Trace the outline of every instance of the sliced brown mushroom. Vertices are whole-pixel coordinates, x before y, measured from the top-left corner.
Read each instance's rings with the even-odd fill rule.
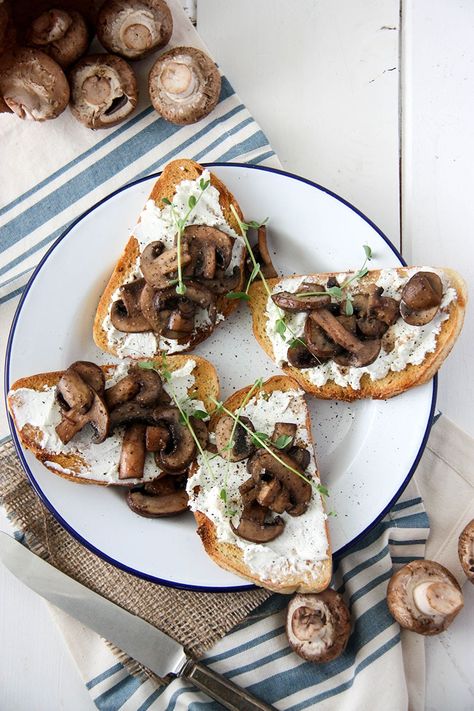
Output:
[[[321,363],[322,360],[312,354],[307,346],[299,343],[290,347],[287,352],[287,359],[290,366],[300,369],[315,367]]]
[[[303,283],[295,293],[291,292],[283,291],[272,294],[271,298],[276,305],[282,309],[289,312],[300,312],[311,311],[328,306],[331,302],[331,296],[325,293],[325,288],[319,284],[309,283]],[[311,295],[304,296],[306,291]]]
[[[26,32],[26,39],[27,43],[44,51],[56,61],[61,67],[65,68],[77,60],[86,52],[89,42],[89,38],[86,24],[81,14],[74,10],[67,10],[54,8],[45,11],[33,20]]]
[[[69,78],[71,89],[71,112],[75,118],[89,128],[94,129],[111,127],[121,122],[132,113],[138,102],[138,89],[135,74],[126,61],[114,55],[106,54],[93,54],[85,57],[75,64],[69,74]]]
[[[374,284],[367,286],[367,292],[354,294],[352,298],[352,304],[354,312],[357,318],[357,326],[360,332],[365,336],[369,338],[381,338],[392,324],[395,323],[400,314],[399,307],[399,302],[395,299],[383,296],[383,288]]]
[[[403,289],[401,297],[400,310],[403,319],[409,324],[415,326],[423,326],[430,322],[435,316],[438,311],[442,300],[443,292],[443,286],[440,278],[436,273],[420,271],[411,277]]]
[[[156,405],[162,400],[164,392],[160,376],[156,370],[131,367],[127,375],[105,391],[104,397],[111,414],[111,428],[128,421],[149,421],[152,416],[151,407]]]
[[[146,435],[145,440],[146,446],[146,450],[150,452],[156,452],[166,447],[170,438],[169,430],[164,425],[151,425],[146,428]]]
[[[104,372],[97,364],[87,361],[77,361],[72,363],[68,370],[72,370],[79,374],[83,381],[87,384],[100,395],[103,395],[105,386],[105,377]]]
[[[208,429],[207,423],[191,415],[190,419],[190,423],[195,435],[198,440],[200,445],[203,450],[207,448],[209,434]]]
[[[71,409],[63,412],[62,420],[56,427],[56,432],[63,443],[66,444],[80,431],[88,424],[90,424],[94,432],[92,439],[93,443],[101,443],[106,439],[109,429],[109,417],[105,403],[95,391],[91,407],[86,412],[82,413],[75,409]]]
[[[113,302],[110,314],[110,318],[113,326],[118,330],[124,332],[143,332],[151,330],[151,325],[143,313],[141,305],[141,295],[146,285],[144,279],[138,279],[122,286],[119,291],[119,298]]]
[[[41,121],[52,119],[60,115],[67,106],[70,94],[68,82],[60,66],[44,52],[31,48],[17,48],[2,62],[0,70],[0,95],[7,107],[20,118]]]
[[[162,469],[171,473],[184,471],[193,460],[196,454],[196,445],[189,429],[182,422],[178,408],[170,406],[163,406],[156,408],[154,416],[157,424],[164,425],[169,430],[170,438],[166,447],[155,454],[155,459],[158,466]]]
[[[202,277],[206,279],[214,279],[217,269],[226,270],[230,263],[235,239],[217,228],[205,225],[190,225],[184,230],[183,241],[187,246],[190,256],[190,262],[183,271],[186,276]]]
[[[305,471],[309,465],[311,460],[311,456],[309,451],[305,448],[301,446],[294,446],[288,450],[288,454],[294,462],[296,462],[299,467],[302,471]]]
[[[310,316],[325,332],[329,337],[348,352],[347,356],[343,354],[333,357],[337,362],[344,365],[355,367],[361,367],[370,364],[375,361],[379,354],[381,349],[381,341],[377,339],[365,341],[361,341],[349,331],[339,322],[337,318],[326,309],[319,309],[312,312]]]
[[[273,432],[271,438],[272,443],[276,443],[280,437],[289,437],[287,444],[283,447],[278,448],[283,451],[287,451],[293,446],[296,435],[297,427],[295,423],[280,422],[276,422],[274,426]]]
[[[146,456],[145,437],[146,425],[137,423],[126,426],[124,433],[119,464],[119,479],[142,478],[144,473],[145,460]]]
[[[307,350],[317,359],[316,364],[331,358],[341,352],[341,348],[326,332],[315,320],[311,312],[305,322],[304,333]]]
[[[83,414],[89,410],[93,402],[94,392],[90,387],[75,370],[69,368],[64,372],[59,381],[57,387],[57,398],[60,406],[63,411],[75,410],[79,414]]]
[[[114,407],[114,409],[110,411],[109,427],[111,433],[116,427],[133,423],[154,424],[155,422],[155,408],[152,406],[144,406],[133,400],[131,400]]]
[[[233,525],[231,520],[230,525],[233,533],[245,540],[258,543],[266,543],[278,537],[283,532],[285,525],[284,521],[278,516],[268,522],[264,522],[268,511],[258,503],[254,502],[244,506],[239,523],[237,527]]]
[[[278,452],[278,457],[283,463],[279,462],[270,452],[264,449],[261,449],[256,451],[248,461],[247,466],[248,471],[256,483],[260,482],[264,475],[268,478],[276,478],[288,490],[290,498],[291,506],[287,509],[289,514],[295,516],[299,516],[305,512],[311,499],[312,491],[311,484],[305,480],[303,471],[298,467],[293,459],[283,452]],[[294,473],[291,469],[295,469],[299,474]]]
[[[332,661],[341,655],[346,648],[351,629],[350,613],[341,595],[332,589],[327,589],[317,594],[296,594],[289,603],[287,611],[286,632],[290,646],[297,655],[310,662],[322,663]]]
[[[213,294],[220,295],[228,293],[235,290],[241,282],[241,270],[240,266],[234,266],[231,274],[226,274],[221,270],[216,270],[216,274],[214,279],[208,279],[200,278],[199,280],[201,284],[210,290]]]
[[[184,488],[178,488],[178,483],[175,477],[166,476],[148,483],[140,488],[135,488],[130,491],[127,496],[127,502],[132,511],[142,516],[154,518],[177,515],[187,510],[188,504],[188,494]]]
[[[465,527],[460,536],[458,544],[458,552],[460,561],[464,571],[469,580],[474,584],[474,518]]]
[[[453,575],[441,565],[433,561],[423,560],[415,560],[404,566],[393,575],[389,583],[387,593],[387,602],[391,614],[402,627],[424,635],[432,635],[440,633],[447,628],[463,607],[463,597],[461,589]]]
[[[176,47],[160,56],[152,68],[149,75],[149,91],[152,104],[158,113],[164,118],[173,123],[180,124],[191,124],[207,116],[215,107],[219,98],[221,86],[221,78],[216,66],[212,60],[202,51],[192,47]]]
[[[138,60],[166,45],[171,38],[173,27],[173,19],[169,8],[164,0],[106,0],[99,11],[96,28],[98,39],[107,51],[132,60]]]
[[[277,277],[278,274],[273,264],[271,256],[268,248],[267,239],[267,231],[265,225],[261,225],[258,229],[257,234],[257,244],[255,257],[257,262],[259,262],[263,276],[268,279]]]
[[[145,247],[140,258],[140,268],[148,285],[159,289],[163,289],[169,286],[176,277],[178,268],[178,252],[177,248],[164,249],[164,244],[160,241],[153,241]],[[184,267],[191,262],[191,256],[188,251],[188,247],[187,243],[183,241],[181,248],[181,265]]]
[[[289,492],[281,483],[278,479],[271,479],[267,482],[262,481],[257,488],[256,500],[261,505],[276,513],[282,513],[291,507]]]
[[[252,423],[249,418],[242,416],[239,417],[239,422],[235,425],[234,419],[227,415],[220,417],[215,427],[216,445],[220,456],[229,461],[234,462],[240,461],[250,456],[255,450],[255,446],[252,441],[252,435],[246,431],[242,424],[246,425],[253,433],[255,431]],[[231,441],[232,430],[234,433]]]

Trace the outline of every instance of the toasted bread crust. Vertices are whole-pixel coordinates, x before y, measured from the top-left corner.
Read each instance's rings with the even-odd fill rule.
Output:
[[[56,385],[65,371],[57,371],[21,378],[12,385],[7,398],[8,408],[22,444],[32,452],[51,472],[76,483],[104,486],[129,486],[126,481],[113,483],[99,481],[95,479],[90,479],[74,473],[82,470],[87,466],[87,462],[79,456],[68,453],[55,453],[44,450],[41,446],[41,430],[26,424],[20,431],[17,425],[12,400],[12,393],[21,388],[28,388],[38,391]],[[167,366],[171,372],[180,368],[189,360],[194,360],[196,365],[193,371],[195,382],[188,395],[196,395],[204,404],[207,410],[214,408],[210,397],[218,398],[219,394],[219,383],[216,371],[213,365],[205,359],[197,356],[188,356],[176,355],[167,357]],[[101,366],[105,373],[112,373],[116,366],[112,365]],[[161,363],[157,359],[156,364],[158,369]],[[68,470],[72,473],[67,473],[64,469]]]
[[[226,542],[222,542],[217,539],[215,525],[204,513],[196,511],[194,515],[198,526],[198,532],[207,553],[219,566],[245,578],[257,585],[282,594],[291,594],[295,592],[318,592],[326,588],[330,582],[332,571],[332,566],[328,527],[326,522],[326,534],[328,541],[327,552],[328,556],[327,560],[315,562],[316,577],[308,573],[303,576],[287,576],[281,580],[273,580],[259,577],[249,570],[243,559],[243,552],[237,545]],[[279,390],[298,390],[298,384],[291,378],[284,376],[275,376],[263,383],[263,390],[268,393]],[[226,408],[232,411],[236,411],[252,386],[236,391],[225,403]],[[211,418],[210,428],[211,432],[222,415],[218,413]],[[311,424],[308,410],[306,416],[306,428],[311,438]],[[310,441],[305,443],[312,447],[314,443]]]
[[[128,276],[133,270],[140,253],[139,244],[135,237],[131,235],[100,299],[94,320],[93,331],[93,337],[96,344],[101,350],[117,355],[116,349],[108,343],[107,334],[102,325],[108,313],[114,292],[126,281]],[[148,199],[154,201],[156,205],[161,207],[163,198],[172,200],[178,184],[184,180],[196,180],[202,173],[204,168],[194,161],[186,159],[177,159],[167,165],[153,187]],[[231,210],[232,204],[241,220],[243,215],[237,202],[234,197],[222,182],[211,172],[211,183],[219,192],[219,202],[226,221],[232,229],[239,233],[238,224]],[[223,295],[217,299],[217,309],[226,319],[238,306],[239,301],[228,299]],[[186,349],[180,352],[187,352],[207,338],[213,330],[210,326],[203,326],[195,331]],[[244,277],[245,250],[241,262],[241,280],[236,290],[241,290]]]
[[[284,372],[295,379],[305,391],[323,399],[350,401],[367,398],[378,399],[387,399],[404,392],[410,388],[428,382],[436,373],[451,350],[462,328],[467,300],[467,291],[465,282],[458,273],[450,269],[443,269],[457,293],[457,299],[448,306],[449,318],[442,323],[437,339],[435,352],[427,353],[422,363],[418,365],[409,364],[403,371],[397,372],[391,371],[383,378],[373,381],[368,374],[364,374],[360,383],[360,389],[356,390],[349,386],[343,387],[330,380],[324,386],[317,386],[310,382],[301,371],[287,364],[281,367]],[[266,332],[267,319],[266,315],[267,293],[262,282],[255,282],[249,290],[254,334],[259,343],[273,361],[274,357],[272,344]],[[374,282],[378,279],[381,270],[371,270],[364,280],[364,284]],[[328,278],[338,274],[334,272],[320,275],[305,275],[319,278],[325,282]],[[271,290],[283,279],[269,279],[268,284]],[[406,274],[407,268],[402,267],[395,270],[400,274]]]

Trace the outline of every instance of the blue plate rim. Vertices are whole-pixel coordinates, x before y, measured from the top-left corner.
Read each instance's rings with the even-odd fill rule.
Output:
[[[44,255],[33,272],[25,287],[15,312],[7,341],[5,358],[4,377],[5,404],[8,422],[13,442],[23,468],[33,488],[45,506],[56,519],[76,540],[93,553],[113,566],[142,579],[168,587],[198,592],[240,592],[256,589],[256,585],[248,585],[221,587],[196,586],[167,580],[139,571],[112,558],[85,539],[65,520],[45,495],[34,476],[25,458],[24,453],[7,406],[7,397],[10,387],[9,373],[11,354],[16,327],[24,302],[33,283],[50,255],[79,222],[100,206],[120,193],[145,181],[158,178],[163,171],[160,171],[137,179],[120,187],[97,202],[85,211],[70,224],[53,243]],[[202,162],[202,167],[236,167],[278,174],[308,185],[329,195],[358,215],[377,232],[394,254],[403,267],[406,263],[401,254],[377,225],[354,205],[333,191],[309,179],[284,170],[266,166],[236,162],[229,163],[221,162]],[[382,519],[404,491],[415,472],[425,448],[432,426],[437,396],[438,378],[436,374],[432,380],[432,396],[430,410],[426,427],[417,455],[407,475],[397,491],[383,510],[367,527],[348,543],[332,554],[334,559],[340,558],[365,537]]]

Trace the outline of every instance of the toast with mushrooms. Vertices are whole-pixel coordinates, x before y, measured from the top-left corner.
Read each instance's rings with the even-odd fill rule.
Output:
[[[277,375],[264,383],[258,382],[233,394],[213,415],[209,424],[211,448],[214,454],[199,457],[191,468],[187,486],[191,508],[198,524],[198,531],[207,554],[220,566],[270,590],[287,594],[295,592],[318,592],[328,587],[331,576],[331,557],[326,517],[311,436],[311,423],[302,391],[293,379]]]
[[[8,395],[8,406],[21,442],[52,472],[77,483],[141,487],[143,496],[135,495],[129,503],[145,511],[149,509],[146,499],[161,493],[169,494],[175,483],[184,486],[187,471],[197,452],[197,445],[183,419],[181,410],[187,414],[202,448],[207,445],[207,423],[191,414],[198,410],[200,419],[212,407],[211,398],[218,397],[219,384],[215,368],[204,358],[180,355],[140,364],[125,362],[118,366],[112,365],[100,366],[84,361],[73,363],[66,371],[45,373],[23,378],[14,383]]]
[[[148,201],[101,297],[96,314],[93,332],[95,343],[103,350],[121,357],[151,357],[161,352],[170,353],[188,351],[210,335],[218,323],[228,317],[236,307],[238,301],[226,298],[228,293],[242,288],[246,246],[238,232],[238,224],[231,208],[241,217],[241,212],[235,199],[220,180],[192,160],[179,159],[168,164],[154,186]],[[180,233],[180,250],[176,243]]]
[[[402,267],[392,269],[372,270],[361,276],[357,273],[330,273],[269,279],[270,297],[262,283],[254,283],[249,290],[254,335],[267,354],[308,392],[319,398],[350,401],[363,398],[384,399],[397,395],[414,386],[425,383],[433,377],[451,350],[462,328],[467,300],[466,286],[461,276],[451,269],[436,269],[429,267]]]

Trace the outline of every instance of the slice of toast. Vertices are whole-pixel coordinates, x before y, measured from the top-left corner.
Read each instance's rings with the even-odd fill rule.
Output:
[[[118,480],[118,466],[121,446],[119,434],[106,439],[104,443],[97,445],[90,443],[90,435],[84,430],[76,435],[68,445],[62,446],[55,433],[54,427],[60,416],[59,406],[56,400],[56,386],[64,372],[57,371],[21,378],[12,385],[7,398],[8,407],[22,444],[34,454],[50,471],[74,482],[86,484],[128,486],[145,481],[132,479]],[[211,398],[219,396],[219,383],[215,367],[204,358],[178,355],[167,357],[166,366],[171,374],[191,362],[194,363],[187,393],[197,403],[207,411],[213,409]],[[34,391],[43,401],[44,411],[47,416],[40,425],[32,404],[28,404],[29,391]],[[113,382],[114,373],[119,366],[107,365],[102,367],[106,375],[106,387]],[[150,471],[145,468],[145,475],[147,480],[157,477],[161,471],[151,463]],[[154,362],[158,371],[162,369],[162,360],[158,359]],[[81,445],[86,435],[89,439],[86,450]],[[35,404],[39,400],[35,396]],[[121,378],[127,373],[123,372]]]
[[[326,588],[330,582],[332,566],[327,521],[322,498],[317,487],[313,486],[310,504],[307,511],[300,516],[282,515],[285,520],[285,529],[279,537],[268,543],[250,543],[232,533],[230,519],[237,526],[240,514],[232,510],[240,508],[238,486],[250,477],[246,469],[247,460],[228,466],[226,460],[216,454],[205,466],[201,457],[192,467],[192,475],[188,482],[190,505],[198,524],[198,532],[208,555],[220,566],[245,578],[258,585],[287,595],[296,592],[317,592]],[[293,379],[283,376],[275,376],[266,381],[239,413],[249,417],[258,431],[270,435],[276,422],[297,422],[296,443],[308,448],[313,456],[304,475],[319,485],[319,475],[314,457],[309,413],[301,390]],[[251,388],[247,387],[233,394],[223,405],[232,412],[238,411]],[[210,432],[214,431],[219,420],[225,414],[219,410],[211,419]],[[262,422],[262,414],[256,415],[259,407],[271,417]],[[257,558],[265,555],[265,562],[260,566]]]
[[[382,352],[369,370],[336,366],[337,373],[322,370],[326,364],[307,369],[299,369],[287,364],[286,353],[281,356],[281,343],[292,340],[294,335],[302,337],[302,325],[308,316],[297,314],[300,318],[298,332],[284,332],[282,336],[277,333],[273,322],[277,314],[270,303],[271,317],[266,307],[271,301],[262,282],[255,282],[249,290],[254,334],[259,343],[272,360],[279,364],[283,371],[294,378],[305,391],[319,398],[349,401],[366,398],[386,399],[404,392],[410,388],[427,382],[434,376],[451,350],[462,328],[467,300],[466,284],[458,273],[450,269],[433,269],[428,267],[412,268],[401,267],[396,269],[372,270],[363,278],[352,283],[350,290],[354,293],[372,283],[387,284],[386,295],[400,298],[402,287],[414,273],[421,270],[435,271],[442,277],[444,293],[447,301],[448,288],[453,298],[443,308],[443,302],[438,316],[423,328],[429,338],[431,330],[439,325],[439,330],[431,344],[430,350],[423,354],[421,362],[406,363],[401,370],[390,369],[382,376],[384,365],[379,359],[384,357],[384,342],[388,353],[390,348],[397,348],[400,341],[394,340],[394,329],[397,325],[391,326],[382,340]],[[342,284],[341,274],[327,273],[302,276],[293,276],[268,280],[268,285],[272,293],[283,289],[295,292],[303,280],[310,280],[325,286],[330,277],[339,277]],[[316,382],[324,372],[331,373],[325,382]],[[372,379],[379,367],[383,367],[379,377]],[[275,352],[276,346],[280,352],[279,359]],[[341,382],[335,382],[341,376]],[[351,378],[352,384],[347,383]],[[282,337],[284,341],[278,342]]]
[[[186,344],[180,344],[176,341],[167,341],[165,346],[160,348],[158,336],[156,340],[156,349],[153,341],[151,353],[149,343],[152,332],[133,334],[133,349],[123,350],[128,333],[116,332],[111,336],[110,310],[119,288],[141,274],[137,265],[141,252],[140,242],[133,234],[129,239],[119,260],[100,299],[94,320],[93,337],[96,344],[102,350],[121,357],[151,357],[161,352],[171,353],[188,351],[209,336],[214,327],[205,322],[195,328]],[[167,165],[153,187],[148,200],[160,209],[164,207],[163,199],[173,202],[177,187],[184,181],[199,181],[205,169],[197,163],[188,159],[177,159]],[[232,205],[241,219],[243,219],[238,203],[228,189],[214,174],[210,173],[210,186],[218,191],[218,200],[224,221],[238,236],[240,234],[237,222],[231,210]],[[217,297],[218,322],[228,317],[238,307],[238,301],[226,298],[225,294]],[[244,276],[245,249],[237,239],[233,250],[241,249],[240,267],[241,271],[240,282],[235,291],[241,290]],[[187,224],[199,224],[192,216]],[[136,231],[140,224],[140,217]]]

